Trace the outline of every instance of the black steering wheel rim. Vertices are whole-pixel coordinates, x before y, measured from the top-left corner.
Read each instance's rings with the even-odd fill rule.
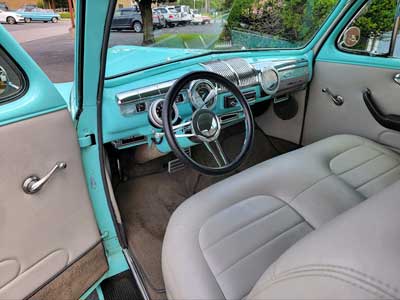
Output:
[[[232,172],[239,167],[246,158],[250,151],[254,140],[254,119],[249,104],[238,87],[229,80],[218,74],[207,71],[194,71],[183,76],[174,83],[167,93],[162,112],[162,119],[165,136],[169,145],[174,153],[182,162],[198,171],[207,175],[221,175]],[[226,89],[236,97],[243,110],[245,126],[245,138],[240,152],[236,157],[236,158],[224,166],[220,167],[211,167],[200,164],[194,160],[183,150],[174,134],[171,118],[173,109],[173,105],[181,90],[190,82],[199,79],[211,80],[217,84],[223,85]]]

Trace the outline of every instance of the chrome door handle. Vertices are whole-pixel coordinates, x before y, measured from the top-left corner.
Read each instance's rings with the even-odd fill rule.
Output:
[[[330,90],[329,88],[324,88],[323,87],[322,92],[328,95],[331,100],[335,105],[340,106],[344,104],[344,100],[342,96],[333,94]]]
[[[396,74],[393,79],[396,83],[400,85],[400,73],[398,74]]]
[[[32,175],[28,177],[23,181],[22,188],[25,193],[29,194],[33,194],[39,191],[49,180],[56,171],[60,169],[65,169],[68,165],[64,162],[57,162],[53,168],[42,178],[40,179],[38,176]]]

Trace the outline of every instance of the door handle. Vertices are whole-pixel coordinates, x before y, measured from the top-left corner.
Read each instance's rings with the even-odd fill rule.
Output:
[[[25,193],[29,194],[33,194],[39,191],[49,180],[57,170],[64,169],[68,166],[65,162],[57,162],[53,168],[42,178],[41,179],[37,176],[36,175],[32,175],[28,177],[23,181],[22,188]]]
[[[324,88],[323,87],[322,92],[328,95],[330,99],[335,105],[340,106],[344,104],[344,100],[342,96],[340,95],[336,95],[331,92],[329,88]]]
[[[400,73],[398,74],[396,74],[393,79],[396,83],[400,85]]]
[[[384,114],[381,110],[376,103],[372,94],[371,90],[367,89],[363,91],[363,98],[366,105],[368,109],[377,122],[383,126],[383,127],[391,129],[398,131],[400,131],[400,115],[388,114]]]

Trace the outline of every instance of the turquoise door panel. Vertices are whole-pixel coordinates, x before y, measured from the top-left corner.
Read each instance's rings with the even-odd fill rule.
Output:
[[[18,43],[7,31],[1,24],[0,26],[0,44],[5,50],[17,63],[26,75],[29,87],[26,93],[20,98],[14,101],[0,105],[0,126],[40,115],[54,111],[67,108],[67,104],[59,92],[41,69]]]
[[[364,4],[366,2],[363,0],[358,0],[351,8],[345,16],[339,23],[333,31],[323,46],[316,59],[317,61],[364,66],[376,67],[381,68],[398,70],[400,67],[400,58],[384,57],[372,56],[355,54],[347,52],[342,51],[337,48],[337,40],[341,34],[353,17]]]

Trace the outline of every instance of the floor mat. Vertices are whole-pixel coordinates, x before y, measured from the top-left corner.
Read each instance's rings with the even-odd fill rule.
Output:
[[[192,195],[209,186],[225,178],[223,177],[211,177],[202,175],[188,167],[174,174],[163,172],[135,178],[119,185],[116,193],[119,206],[124,223],[130,249],[134,255],[143,272],[151,299],[165,299],[164,286],[161,269],[161,254],[162,242],[168,221],[172,213],[181,203]],[[277,148],[260,130],[256,130],[254,146],[250,155],[238,172],[280,154]],[[222,141],[222,145],[228,157],[237,152],[242,144],[243,134],[229,135]],[[194,156],[206,158],[205,147],[194,149]]]
[[[104,297],[105,300],[138,300],[142,299],[140,292],[130,271],[126,271],[107,279],[102,282],[101,286]]]

